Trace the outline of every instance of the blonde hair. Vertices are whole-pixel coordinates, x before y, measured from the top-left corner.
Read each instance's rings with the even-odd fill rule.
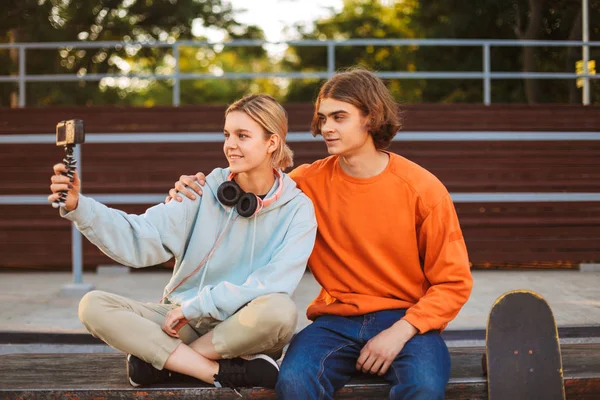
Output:
[[[265,94],[254,94],[243,97],[229,106],[225,112],[225,116],[234,111],[240,111],[245,113],[262,127],[266,134],[266,139],[270,138],[274,134],[278,135],[280,139],[278,148],[273,153],[271,157],[272,167],[280,169],[284,169],[293,166],[293,153],[286,143],[286,137],[288,129],[288,120],[286,111],[272,96]]]

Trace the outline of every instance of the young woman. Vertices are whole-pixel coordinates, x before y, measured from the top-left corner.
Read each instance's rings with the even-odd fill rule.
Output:
[[[255,386],[275,387],[279,367],[269,355],[278,354],[291,338],[296,328],[297,309],[290,297],[300,280],[314,245],[317,225],[312,203],[281,170],[292,165],[292,153],[285,143],[288,118],[283,107],[268,95],[251,95],[235,102],[226,111],[223,149],[230,168],[218,168],[206,177],[203,196],[196,199],[157,205],[141,215],[131,215],[105,206],[79,193],[80,182],[76,173],[73,182],[60,173],[66,171],[64,164],[55,164],[49,201],[54,202],[62,190],[68,190],[68,198],[60,211],[62,216],[74,222],[76,227],[93,243],[117,262],[133,267],[157,265],[175,257],[176,263],[173,274],[159,303],[143,303],[105,292],[93,291],[84,296],[79,307],[79,317],[88,331],[111,346],[127,354],[127,367],[130,383],[135,386],[154,383],[167,379],[175,372],[191,376],[212,384],[232,387]]]

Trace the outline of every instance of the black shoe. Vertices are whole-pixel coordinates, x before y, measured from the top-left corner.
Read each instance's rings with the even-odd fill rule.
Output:
[[[262,353],[265,354],[269,357],[277,362],[282,356],[283,354],[283,349],[281,349],[277,351],[272,353]]]
[[[218,361],[219,367],[218,374],[214,375],[215,382],[215,386],[220,387],[229,387],[234,389],[242,387],[252,387],[257,386],[269,388],[274,388],[276,384],[279,372],[279,367],[275,361],[267,355],[261,354],[250,356],[231,359],[223,359]]]
[[[150,364],[133,355],[129,354],[127,357],[127,374],[130,384],[135,387],[166,381],[172,376],[172,372],[166,369],[160,370],[157,369]]]

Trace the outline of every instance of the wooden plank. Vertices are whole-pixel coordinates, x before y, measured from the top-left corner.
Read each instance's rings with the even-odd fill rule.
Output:
[[[404,129],[430,131],[448,130],[455,131],[596,131],[600,131],[600,106],[562,105],[502,105],[458,104],[454,105],[440,104],[415,104],[401,106]],[[162,106],[150,108],[109,106],[103,107],[61,107],[10,109],[4,109],[0,115],[0,131],[9,134],[51,132],[60,119],[80,118],[86,120],[87,132],[162,132],[167,127],[173,131],[187,132],[194,131],[219,131],[222,127],[225,106],[198,105],[174,107]],[[311,103],[285,104],[290,119],[290,130],[308,130],[314,110]]]
[[[18,354],[0,356],[0,397],[4,399],[90,398],[193,398],[235,398],[236,394],[229,390],[221,390],[196,382],[179,384],[159,385],[143,388],[131,388],[125,378],[125,362],[123,354]],[[564,372],[567,398],[598,398],[600,394],[600,344],[572,344],[562,346]],[[487,384],[481,368],[482,347],[451,348],[452,366],[451,379],[446,391],[446,399],[487,398]],[[388,395],[389,385],[380,379],[367,376],[357,376],[335,396],[340,399],[377,398]],[[274,398],[273,391],[262,389],[243,389],[241,393],[250,398]]]
[[[598,263],[598,252],[577,252],[573,251],[567,252],[537,252],[517,251],[509,253],[498,251],[494,251],[494,249],[479,249],[473,250],[469,249],[469,259],[472,264],[478,266],[486,265],[490,267],[498,267],[509,264],[513,264],[515,269],[517,269],[528,265],[533,267],[539,263],[548,264],[557,267],[571,265],[578,265],[581,263]]]
[[[526,192],[530,191],[547,192],[600,192],[600,146],[588,155],[572,154],[567,157],[544,153],[541,148],[537,150],[538,161],[534,162],[531,156],[523,155],[516,149],[503,149],[500,159],[495,158],[494,153],[478,155],[466,152],[453,156],[449,156],[451,142],[440,142],[432,155],[422,156],[423,148],[416,148],[409,152],[402,148],[394,149],[431,171],[453,192]],[[220,143],[145,143],[126,145],[102,144],[86,144],[82,147],[83,159],[84,183],[88,193],[153,193],[168,190],[181,174],[190,174],[200,171],[207,173],[216,167],[226,165]],[[0,158],[0,166],[6,172],[0,180],[0,195],[47,193],[52,165],[62,160],[63,151],[53,145],[3,145],[4,153]],[[327,155],[322,143],[292,143],[291,147],[296,152],[296,165],[310,162]],[[568,165],[559,163],[568,158]],[[580,146],[589,146],[587,142]]]
[[[467,203],[457,205],[458,213],[472,264],[477,268],[484,268],[513,265],[530,267],[535,265],[541,268],[572,268],[582,262],[600,262],[600,248],[596,245],[600,240],[600,203],[579,203],[558,203],[550,205],[543,203],[521,204],[495,203],[491,205]],[[68,269],[71,264],[71,228],[69,222],[59,217],[58,212],[49,205],[34,206],[8,206],[0,208],[0,251],[3,255],[2,267],[21,268]],[[84,238],[84,261],[87,269],[113,262]],[[115,206],[128,213],[142,214],[150,205],[139,204]]]

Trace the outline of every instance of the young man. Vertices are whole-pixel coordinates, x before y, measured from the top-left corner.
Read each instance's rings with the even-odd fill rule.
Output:
[[[314,322],[296,335],[284,357],[276,390],[281,399],[332,399],[335,391],[343,387],[357,370],[382,376],[391,383],[390,399],[443,399],[450,372],[450,356],[440,333],[457,314],[470,295],[472,283],[466,247],[450,195],[441,182],[425,169],[398,155],[384,151],[400,127],[396,104],[382,81],[369,71],[356,69],[336,74],[322,86],[316,104],[312,127],[313,134],[322,135],[331,156],[308,165],[302,165],[289,174],[314,204],[318,225],[316,244],[308,265],[323,290],[307,309],[307,316]],[[189,196],[182,183],[201,193],[199,186],[193,184],[194,177],[181,177],[176,187]],[[203,174],[195,177],[203,185]],[[169,196],[177,197],[174,188]]]

